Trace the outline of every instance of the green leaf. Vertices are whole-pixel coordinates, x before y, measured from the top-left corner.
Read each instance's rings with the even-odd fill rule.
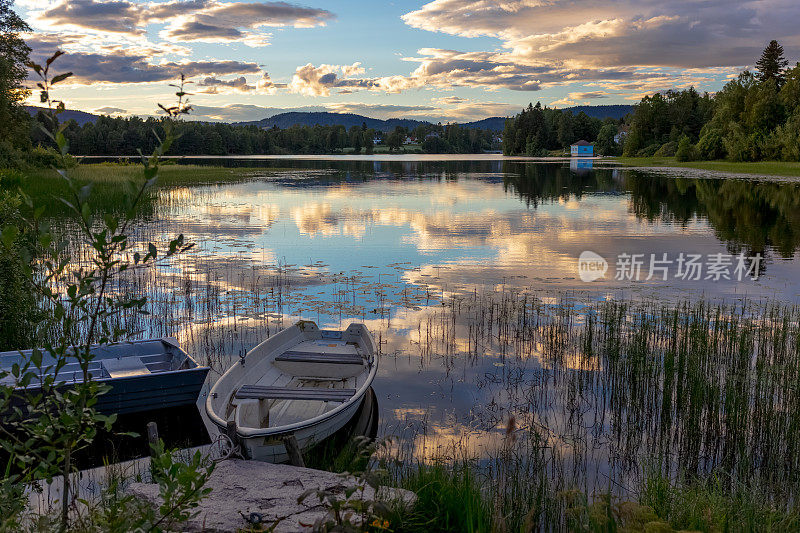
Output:
[[[34,365],[37,368],[41,368],[43,356],[42,352],[38,349],[34,349],[32,352],[31,357],[31,361]]]
[[[8,225],[3,228],[1,235],[2,241],[5,247],[9,249],[12,248],[17,239],[19,235],[19,230],[16,226],[12,225]]]
[[[65,80],[73,75],[72,71],[55,76],[51,81],[51,85],[53,85],[60,82]]]
[[[109,230],[114,234],[119,226],[119,221],[114,215],[110,214],[106,214],[104,217],[104,221]]]
[[[93,186],[92,182],[80,188],[79,194],[79,198],[82,202],[86,202],[90,196]]]
[[[66,53],[61,50],[57,50],[51,57],[46,60],[46,65],[49,66],[59,57],[65,54],[63,53]]]
[[[42,73],[42,66],[32,61],[28,61],[24,64],[29,68],[30,68],[35,71],[40,77]]]

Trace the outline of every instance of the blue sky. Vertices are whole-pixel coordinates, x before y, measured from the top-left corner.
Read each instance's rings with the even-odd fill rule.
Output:
[[[39,58],[60,47],[68,53],[56,65],[76,76],[58,92],[70,108],[117,114],[153,114],[158,102],[170,102],[170,83],[183,71],[191,78],[196,118],[216,120],[253,120],[285,110],[322,110],[359,113],[380,118],[397,117],[463,121],[510,114],[532,101],[554,106],[630,103],[651,92],[694,85],[700,90],[717,91],[725,81],[753,62],[770,38],[780,39],[793,63],[799,58],[800,38],[794,23],[800,19],[800,4],[794,0],[675,0],[668,2],[649,0],[442,0],[409,2],[325,1],[297,3],[256,0],[17,0],[16,8],[34,30],[26,38]]]

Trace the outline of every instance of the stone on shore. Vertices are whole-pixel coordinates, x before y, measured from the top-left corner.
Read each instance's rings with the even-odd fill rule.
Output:
[[[216,467],[206,486],[212,488],[212,492],[202,501],[198,509],[199,513],[181,528],[185,531],[233,532],[252,526],[247,517],[264,519],[262,525],[267,527],[276,520],[281,519],[274,532],[291,532],[310,531],[315,521],[327,514],[327,509],[321,505],[315,494],[307,497],[303,503],[298,503],[298,497],[306,491],[312,489],[343,492],[340,497],[344,500],[343,488],[355,485],[355,479],[348,480],[338,474],[306,468],[252,461],[230,459],[220,462]],[[153,505],[161,505],[157,484],[134,483],[129,486],[130,493]],[[411,491],[381,487],[377,493],[382,501],[400,501],[410,505],[417,498]],[[368,500],[375,499],[374,491],[367,486],[363,497]]]

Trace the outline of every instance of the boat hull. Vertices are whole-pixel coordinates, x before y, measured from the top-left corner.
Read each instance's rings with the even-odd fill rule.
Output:
[[[117,414],[122,415],[196,404],[201,390],[209,371],[209,367],[198,367],[196,368],[160,374],[122,378],[96,380],[97,382],[109,385],[112,389],[99,397],[95,408],[104,415]],[[22,396],[17,396],[11,404],[21,407],[27,403]],[[27,387],[25,396],[38,393],[38,387]],[[61,385],[59,389],[66,389],[73,385]]]
[[[191,369],[148,376],[141,376],[111,380],[106,381],[112,387],[109,392],[99,398],[97,406],[98,410],[104,413],[126,414],[189,405],[195,405],[210,369],[206,366]]]

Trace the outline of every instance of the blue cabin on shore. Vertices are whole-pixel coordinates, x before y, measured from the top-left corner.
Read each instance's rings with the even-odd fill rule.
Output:
[[[576,157],[593,157],[593,145],[585,140],[581,140],[571,145],[571,156]]]

